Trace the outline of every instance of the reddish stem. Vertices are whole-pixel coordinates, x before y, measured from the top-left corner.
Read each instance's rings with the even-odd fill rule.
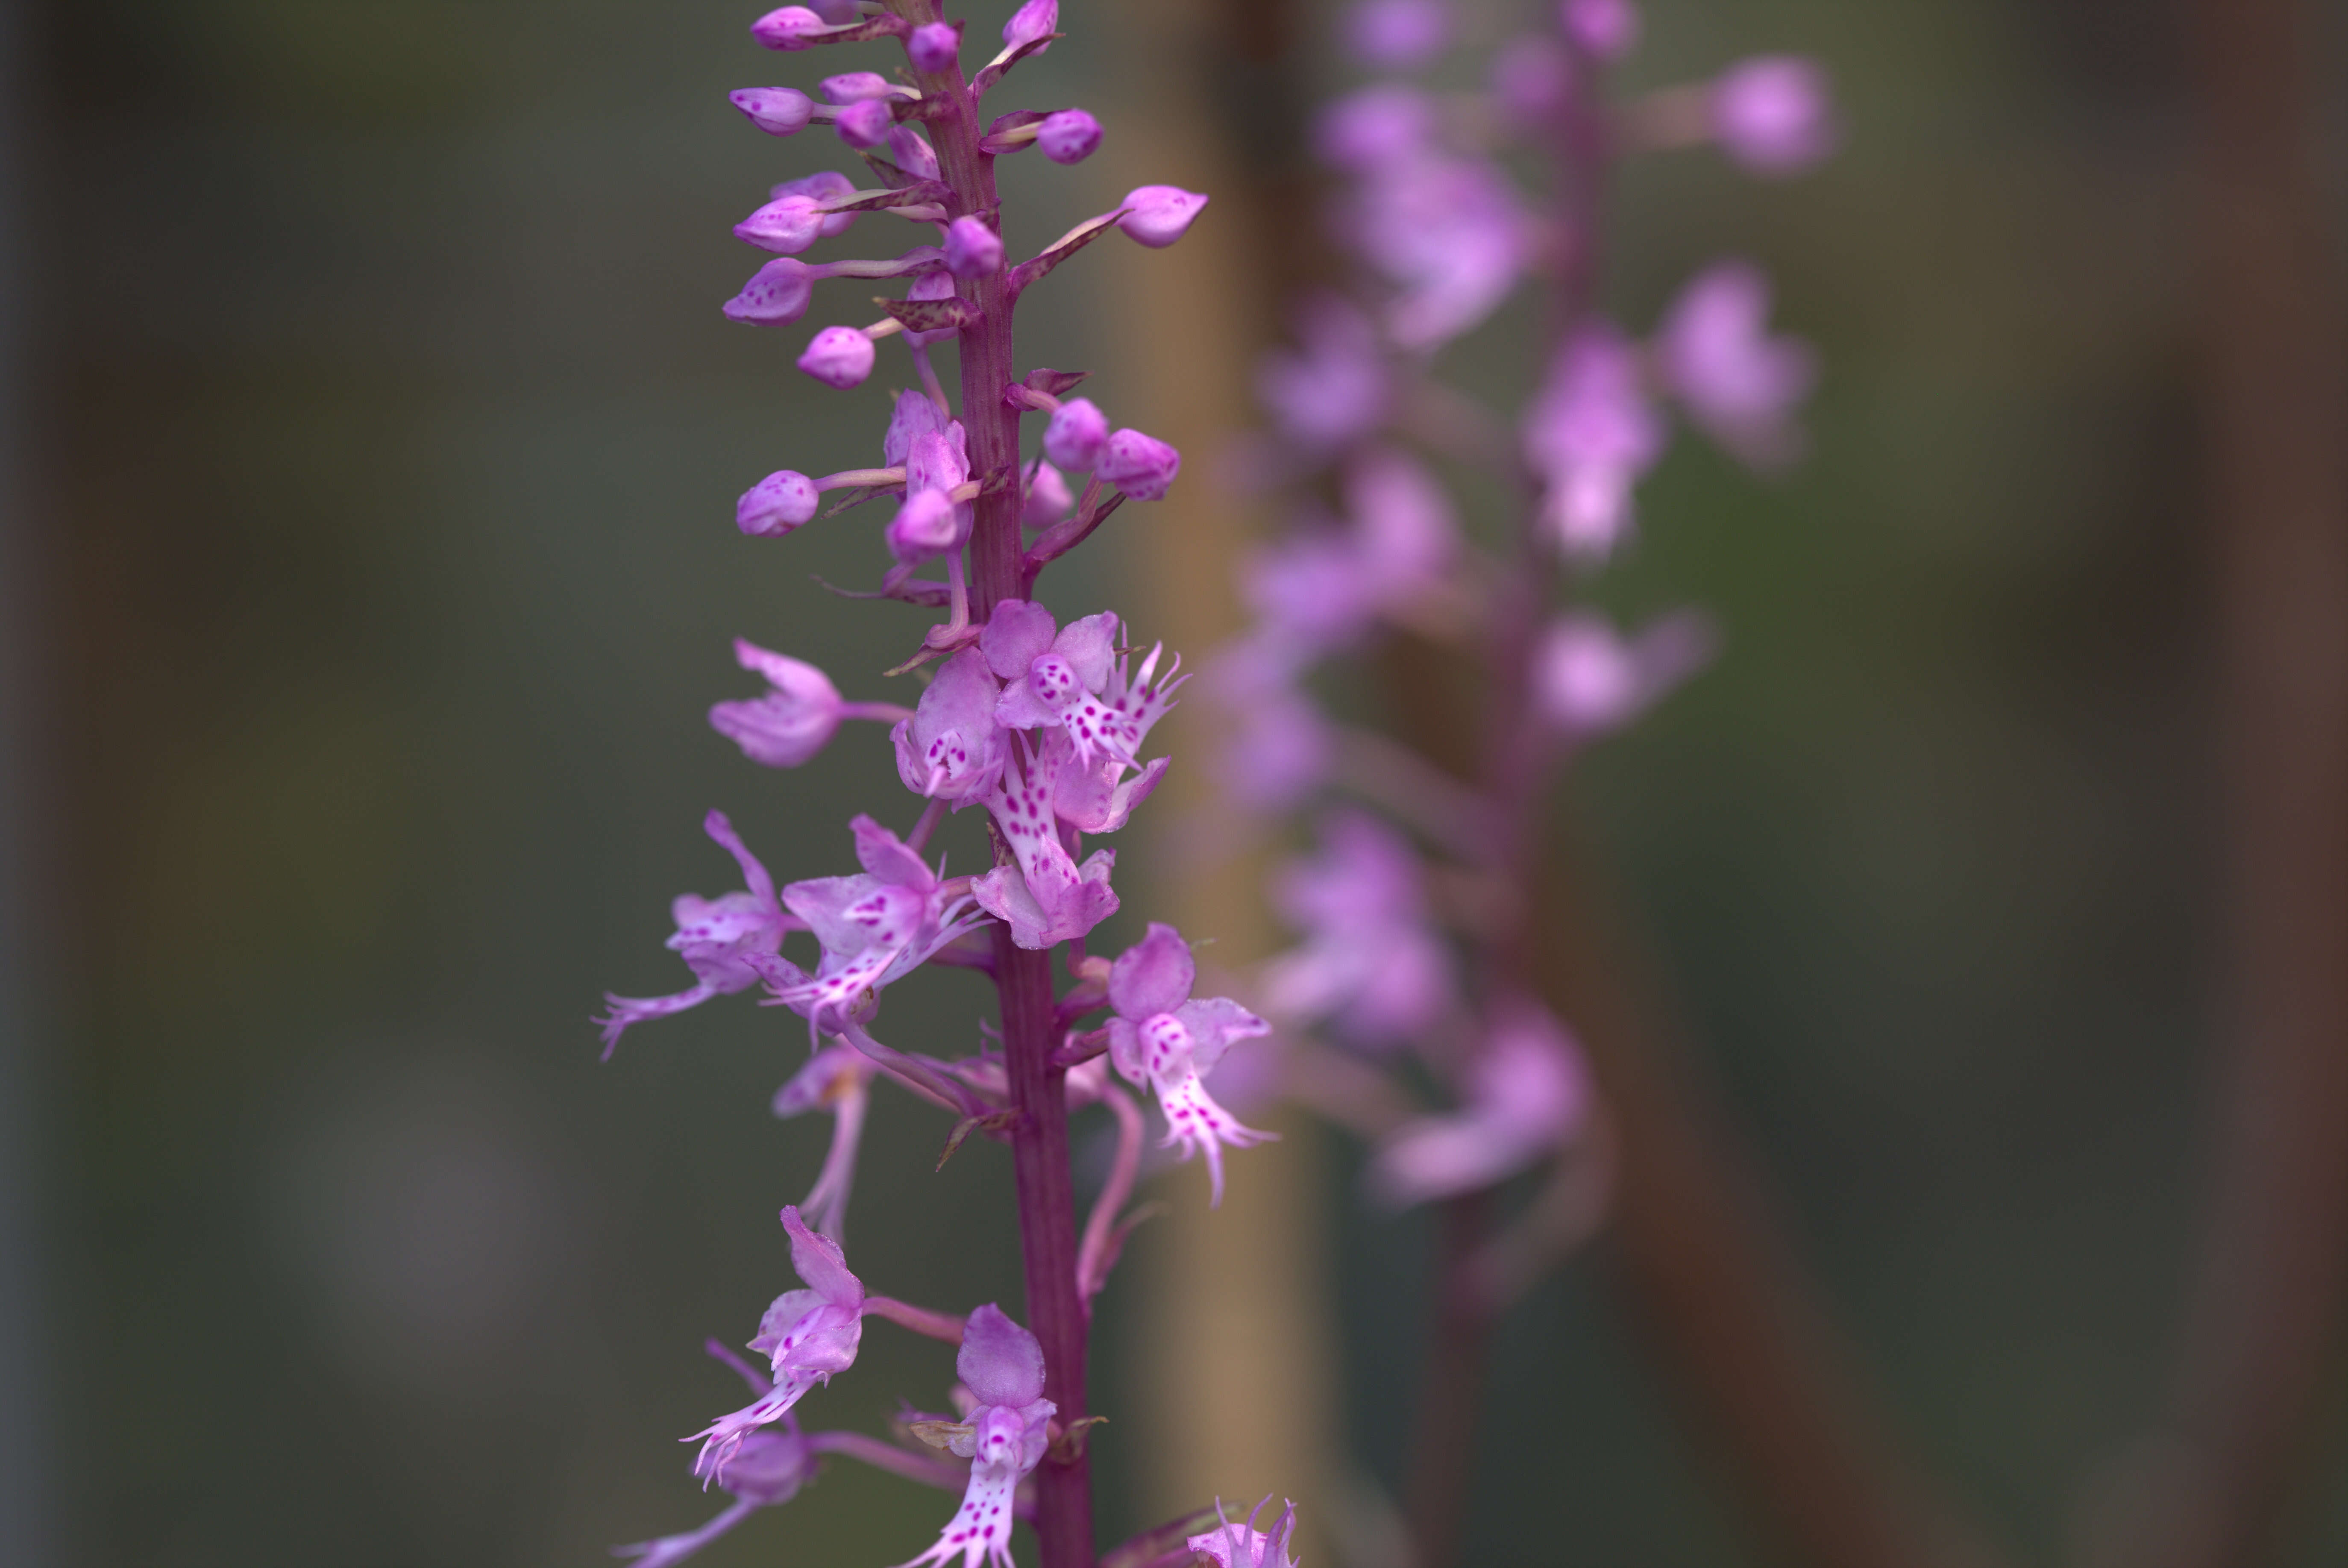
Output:
[[[1470,818],[1489,871],[1513,890],[1508,922],[1490,942],[1488,986],[1498,995],[1529,988],[1537,975],[1529,919],[1540,858],[1545,796],[1540,732],[1529,698],[1533,652],[1557,578],[1554,551],[1540,538],[1538,517],[1529,513],[1517,542],[1515,570],[1496,587],[1485,655],[1489,695],[1473,762],[1480,782],[1480,806]],[[1434,1326],[1422,1377],[1416,1441],[1406,1493],[1406,1515],[1418,1565],[1446,1568],[1459,1560],[1471,1490],[1495,1305],[1483,1286],[1478,1262],[1487,1250],[1492,1225],[1491,1194],[1476,1191],[1446,1202],[1437,1216],[1440,1259]],[[1556,343],[1578,329],[1593,304],[1608,152],[1597,66],[1577,50],[1570,52],[1577,81],[1557,129],[1558,202],[1570,228],[1570,253],[1555,292]]]
[[[2290,0],[2199,0],[2187,10],[2202,124],[2197,234],[2203,247],[2204,437],[2208,449],[2219,709],[2221,1001],[2209,1190],[2178,1367],[2161,1435],[2145,1443],[2106,1501],[2130,1512],[2101,1521],[2087,1561],[2138,1568],[2243,1568],[2284,1559],[2325,1444],[2336,1441],[2336,1381],[2348,1285],[2348,359],[2323,77],[2324,11]]]

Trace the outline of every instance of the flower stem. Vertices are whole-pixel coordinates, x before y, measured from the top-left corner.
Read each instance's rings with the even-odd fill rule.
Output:
[[[1069,1164],[1065,1071],[1051,1061],[1058,1035],[1049,954],[1017,947],[1006,923],[994,928],[995,971],[1012,1102],[1021,1114],[1011,1133],[1029,1327],[1043,1346],[1046,1389],[1064,1430],[1086,1415],[1086,1326],[1076,1282],[1076,1229]],[[977,306],[982,317],[960,334],[961,414],[972,474],[982,479],[1018,463],[1018,412],[1003,400],[1013,376],[1013,297],[1007,273],[959,283],[959,295]],[[957,64],[918,77],[924,94],[952,107],[929,123],[943,180],[954,192],[949,215],[995,219],[998,209],[992,157],[981,150],[977,108]],[[1049,1451],[1035,1473],[1040,1568],[1091,1568],[1095,1556],[1088,1460]],[[983,624],[1000,600],[1025,597],[1020,526],[1022,488],[1014,484],[978,496],[970,546],[971,614]],[[892,0],[892,6],[917,25],[938,19],[934,0]]]
[[[1485,955],[1488,985],[1496,993],[1528,990],[1539,970],[1528,920],[1541,858],[1547,782],[1530,699],[1531,665],[1539,632],[1558,580],[1555,551],[1540,538],[1538,509],[1529,507],[1516,545],[1515,569],[1497,586],[1484,653],[1489,694],[1475,758],[1458,758],[1478,772],[1487,868],[1511,889],[1506,927],[1494,934]],[[1406,1520],[1419,1568],[1449,1568],[1460,1556],[1471,1491],[1496,1304],[1483,1288],[1478,1267],[1492,1228],[1491,1194],[1475,1191],[1446,1202],[1437,1214],[1439,1261],[1435,1326],[1422,1382],[1416,1447],[1406,1494]],[[1577,50],[1570,54],[1577,77],[1554,147],[1558,202],[1569,226],[1570,252],[1553,294],[1554,342],[1563,343],[1593,308],[1600,259],[1608,150],[1595,62]]]
[[[1013,1104],[1023,1113],[1013,1132],[1013,1159],[1021,1230],[1029,1328],[1041,1343],[1045,1363],[1045,1396],[1057,1405],[1056,1418],[1065,1430],[1086,1415],[1086,1323],[1078,1291],[1075,1208],[1069,1166],[1065,1070],[1053,1064],[1054,1002],[1048,954],[1015,946],[1007,923],[995,926],[998,986]],[[1037,1491],[1036,1528],[1043,1568],[1090,1568],[1095,1557],[1088,1461],[1082,1450],[1069,1456],[1056,1444],[1034,1472]]]

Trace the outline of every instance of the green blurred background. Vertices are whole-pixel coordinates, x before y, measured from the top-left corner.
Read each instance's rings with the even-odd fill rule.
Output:
[[[886,377],[837,396],[790,369],[803,335],[734,326],[716,308],[757,263],[726,231],[776,179],[850,160],[820,132],[781,145],[747,128],[723,91],[852,67],[755,49],[746,6],[645,0],[57,0],[13,6],[17,464],[9,548],[15,823],[12,1189],[32,1218],[4,1263],[13,1302],[12,1561],[125,1565],[571,1564],[705,1516],[675,1439],[739,1400],[701,1339],[745,1337],[787,1270],[773,1210],[813,1178],[822,1126],[773,1121],[766,1099],[800,1057],[797,1022],[736,999],[633,1032],[607,1067],[585,1022],[601,992],[675,989],[666,901],[736,884],[697,823],[720,805],[785,878],[844,869],[850,812],[901,797],[877,729],[787,778],[753,769],[702,722],[708,702],[749,692],[731,636],[814,656],[864,697],[920,620],[828,597],[807,580],[870,581],[880,554],[859,519],[769,545],[734,533],[731,500],[765,471],[875,461]],[[1756,186],[1694,153],[1634,166],[1622,181],[1610,299],[1642,326],[1694,267],[1729,250],[1762,260],[1827,366],[1807,466],[1766,489],[1683,439],[1642,498],[1646,541],[1610,596],[1710,606],[1729,639],[1719,667],[1590,764],[1582,802],[1735,1111],[1782,1188],[1777,1205],[1915,1446],[2030,1561],[2054,1554],[2075,1486],[2150,1415],[2165,1383],[2189,1220],[2205,1031],[2209,729],[2192,436],[2182,49],[2168,9],[2112,0],[1654,0],[1630,83],[1660,86],[1766,48],[1817,54],[1837,79],[1848,150],[1801,182]],[[1577,1264],[1514,1315],[1502,1343],[1470,1555],[1488,1563],[1734,1564],[1750,1560],[1622,1324]],[[953,1305],[1019,1295],[1003,1150],[974,1145],[933,1176],[934,1118],[883,1095],[851,1220],[851,1256],[872,1288]],[[1198,129],[1277,163],[1279,113],[1214,61],[1123,58],[1064,0],[1067,40],[1016,75],[1017,102],[1093,107],[1109,140],[1082,169],[1006,162],[1018,235],[1037,242],[1152,174],[1117,159],[1119,79],[1205,69],[1228,113]],[[1343,1150],[1331,1163],[1349,1431],[1368,1470],[1391,1483],[1406,1434],[1422,1238],[1359,1208]],[[708,1563],[896,1561],[926,1541],[945,1503],[846,1466],[706,1554]],[[813,1418],[866,1428],[943,1389],[934,1348],[881,1329]],[[1099,273],[1072,264],[1031,309],[1023,357],[1117,374]],[[952,974],[891,994],[890,1038],[973,1042],[979,985]],[[1131,509],[1053,598],[1086,609],[1142,569]],[[1503,400],[1529,369],[1504,328],[1463,346],[1459,376]],[[2348,1480],[2335,1465],[2297,1562],[2348,1555]],[[1102,1440],[1107,1540],[1139,1525],[1113,1426]],[[1109,1293],[1097,1406],[1118,1420],[1124,1321]],[[1335,83],[1313,13],[1292,77]],[[856,315],[834,284],[806,325]]]

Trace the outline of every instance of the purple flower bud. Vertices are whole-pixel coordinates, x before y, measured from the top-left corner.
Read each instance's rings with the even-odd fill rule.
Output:
[[[890,550],[901,565],[917,565],[954,547],[971,526],[975,512],[968,503],[956,504],[949,493],[970,477],[963,428],[957,421],[941,430],[914,437],[906,458],[906,500],[885,531]]]
[[[732,299],[721,307],[728,318],[747,324],[778,326],[796,322],[806,313],[811,299],[814,273],[804,263],[784,256],[764,264]]]
[[[767,48],[785,51],[799,51],[813,46],[807,35],[820,30],[829,25],[813,10],[804,6],[781,6],[753,22],[750,29],[756,41]]]
[[[1073,495],[1064,477],[1049,461],[1038,460],[1023,508],[1023,522],[1031,529],[1045,527],[1066,516],[1073,505]]]
[[[958,531],[955,507],[944,490],[929,489],[911,492],[884,531],[885,541],[893,557],[903,565],[917,565],[939,556],[954,546]]]
[[[951,24],[941,22],[923,26],[911,32],[906,46],[910,59],[916,70],[926,72],[940,72],[950,68],[958,58],[961,37],[959,29]]]
[[[829,385],[844,389],[856,387],[868,377],[874,365],[875,348],[872,340],[858,328],[833,325],[819,332],[796,364],[802,371]]]
[[[1099,479],[1120,489],[1137,501],[1162,500],[1179,472],[1181,460],[1179,451],[1169,445],[1129,428],[1117,430],[1108,438],[1099,466]]]
[[[840,74],[823,78],[819,86],[827,101],[834,105],[844,106],[872,99],[884,99],[895,95],[895,86],[879,73],[864,71]]]
[[[946,429],[947,419],[924,392],[908,389],[900,393],[893,408],[891,422],[884,435],[883,466],[897,467],[906,464],[916,438],[926,434],[941,434]]]
[[[884,141],[894,122],[890,104],[883,99],[866,99],[840,110],[835,120],[835,130],[842,141],[860,150],[873,147]]]
[[[1005,253],[1001,237],[981,219],[967,215],[956,219],[948,226],[944,247],[947,269],[957,278],[976,279],[990,276],[1001,270]]]
[[[848,177],[835,170],[821,170],[807,176],[778,184],[769,191],[770,200],[779,201],[795,196],[805,197],[819,206],[853,194],[856,188]],[[823,237],[832,237],[846,232],[854,222],[856,214],[852,212],[825,213],[821,218],[819,232]]]
[[[937,430],[914,436],[906,457],[908,490],[932,489],[949,491],[970,478],[965,430],[959,421],[952,421]]]
[[[741,88],[729,93],[729,100],[763,131],[778,136],[789,136],[805,127],[812,117],[815,106],[806,94],[788,88]]]
[[[1099,462],[1109,436],[1106,416],[1088,399],[1079,397],[1064,401],[1051,418],[1043,440],[1046,457],[1064,469],[1080,472],[1091,470]]]
[[[1610,62],[1622,57],[1636,43],[1640,31],[1640,17],[1631,0],[1561,0],[1560,14],[1560,26],[1573,44],[1599,60]]]
[[[910,126],[900,124],[891,129],[888,136],[891,160],[906,171],[920,178],[938,179],[941,172],[935,151],[920,131]]]
[[[1837,138],[1826,74],[1815,61],[1796,56],[1762,56],[1745,60],[1725,72],[1713,83],[1711,99],[1713,129],[1725,155],[1752,171],[1766,176],[1790,176],[1819,161],[1832,152]]]
[[[1350,14],[1345,27],[1346,42],[1356,58],[1364,65],[1378,70],[1407,70],[1425,67],[1439,56],[1450,42],[1451,19],[1447,6],[1438,0],[1363,0]]]
[[[1128,192],[1122,204],[1129,210],[1117,224],[1131,239],[1150,248],[1162,248],[1178,241],[1209,202],[1207,195],[1189,192],[1174,186],[1155,185],[1138,188]]]
[[[1004,26],[1002,35],[1006,50],[1016,48],[1057,31],[1057,0],[1025,0]],[[1035,52],[1041,53],[1049,46],[1045,46]]]
[[[794,470],[780,470],[767,477],[740,497],[737,506],[737,528],[747,536],[781,537],[809,521],[816,512],[819,493],[808,477]]]
[[[735,236],[755,246],[787,255],[795,254],[811,246],[820,232],[825,220],[815,199],[803,195],[788,195],[760,207],[734,228]]]
[[[1434,106],[1424,92],[1409,86],[1391,84],[1365,88],[1327,105],[1317,117],[1312,131],[1314,152],[1331,167],[1346,171],[1366,171],[1402,158],[1429,143],[1435,126]]]
[[[908,291],[907,298],[911,301],[936,301],[953,297],[956,292],[954,276],[947,271],[941,270],[926,273],[916,278]],[[932,344],[951,339],[957,335],[956,329],[950,326],[924,332],[906,331],[907,343],[916,347],[925,347]]]
[[[1045,158],[1057,164],[1071,165],[1083,161],[1099,146],[1103,131],[1096,118],[1081,108],[1071,108],[1049,114],[1038,126],[1035,143]]]

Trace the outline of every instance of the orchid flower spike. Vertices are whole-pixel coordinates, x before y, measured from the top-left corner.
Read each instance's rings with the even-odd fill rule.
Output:
[[[604,1058],[608,1060],[623,1030],[631,1024],[686,1010],[716,995],[736,994],[757,985],[763,976],[753,961],[777,954],[785,933],[802,927],[782,909],[768,871],[747,848],[723,811],[711,810],[704,821],[705,832],[733,856],[743,871],[747,890],[707,900],[691,892],[677,896],[671,910],[677,929],[665,944],[679,954],[696,977],[696,985],[685,991],[662,997],[639,998],[606,994],[608,1015],[595,1020],[601,1026]]]
[[[965,1497],[936,1542],[901,1568],[945,1563],[960,1555],[963,1568],[977,1568],[983,1558],[993,1568],[1013,1568],[1009,1547],[1017,1483],[1038,1464],[1048,1443],[1048,1423],[1057,1407],[1044,1396],[1045,1375],[1042,1348],[1035,1336],[989,1303],[969,1315],[956,1364],[957,1374],[975,1400],[951,1442],[951,1452],[972,1460]]]
[[[860,1340],[864,1287],[847,1267],[839,1243],[808,1229],[796,1206],[785,1206],[780,1219],[789,1238],[792,1264],[806,1288],[783,1293],[769,1305],[747,1347],[768,1355],[773,1370],[774,1386],[747,1407],[721,1418],[683,1441],[704,1440],[693,1471],[705,1481],[726,1484],[730,1465],[753,1432],[783,1418],[809,1389],[852,1366]]]
[[[1202,1082],[1233,1041],[1270,1033],[1270,1025],[1230,998],[1190,999],[1197,972],[1189,946],[1171,925],[1152,923],[1143,941],[1124,952],[1112,965],[1108,990],[1116,1016],[1107,1023],[1110,1058],[1122,1077],[1154,1092],[1169,1126],[1163,1147],[1181,1146],[1183,1159],[1202,1153],[1210,1176],[1211,1206],[1219,1206],[1223,1189],[1222,1147],[1246,1148],[1276,1136],[1244,1127],[1210,1096]]]

